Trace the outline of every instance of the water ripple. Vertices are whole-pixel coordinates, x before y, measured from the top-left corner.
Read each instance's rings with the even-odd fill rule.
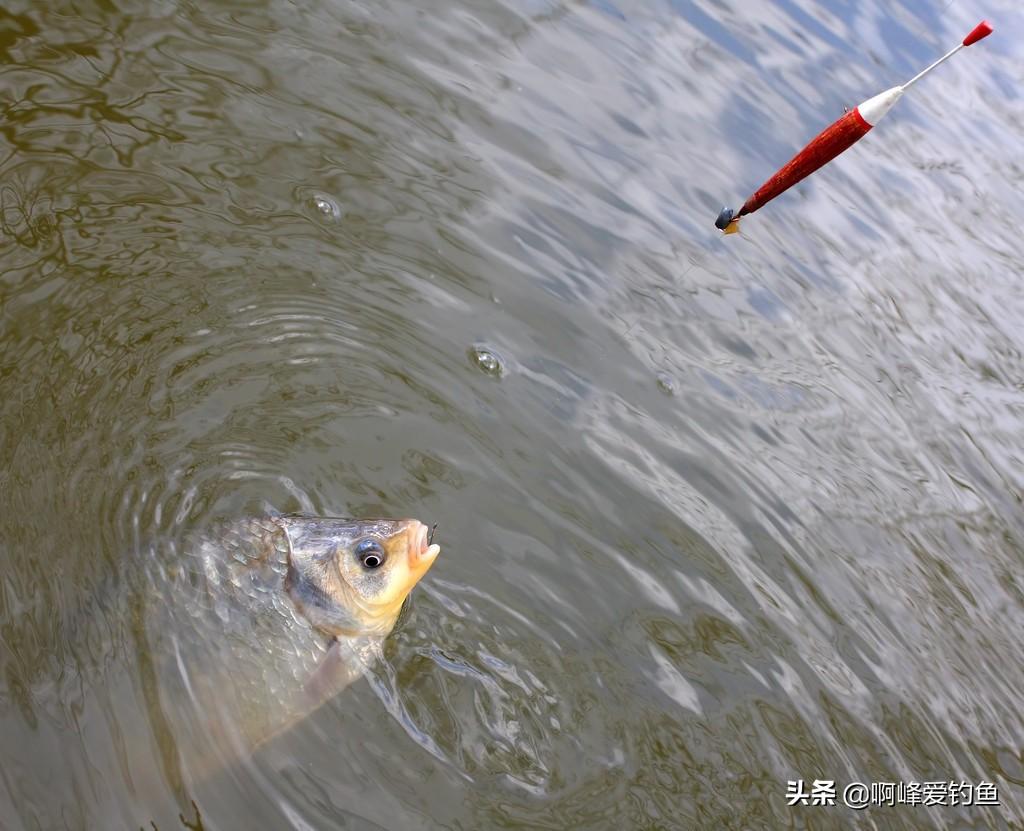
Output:
[[[74,19],[39,8],[7,12],[0,47],[6,106],[0,142],[0,447],[2,720],[9,747],[3,810],[15,827],[224,825],[428,827],[774,827],[794,822],[784,798],[786,779],[996,781],[1003,803],[990,811],[883,809],[860,817],[894,827],[1015,824],[1021,818],[1021,583],[1021,249],[1016,226],[1023,175],[1011,141],[1023,123],[1010,48],[1019,27],[1008,0],[993,0],[998,35],[948,64],[858,147],[753,217],[743,237],[722,240],[710,223],[724,200],[739,199],[842,108],[910,75],[973,24],[960,6],[781,3],[438,4],[274,3],[236,9],[158,4],[135,10],[85,4]],[[146,626],[173,608],[173,567],[220,518],[283,511],[418,516],[437,523],[444,554],[418,591],[375,672],[243,764],[208,771],[190,764],[201,714],[171,731],[169,713],[188,713],[194,673],[181,656],[181,701],[154,697]],[[143,561],[160,563],[148,595],[135,578]],[[836,811],[817,818],[840,825],[854,817]],[[239,622],[216,602],[227,634]],[[241,702],[221,698],[225,720]]]

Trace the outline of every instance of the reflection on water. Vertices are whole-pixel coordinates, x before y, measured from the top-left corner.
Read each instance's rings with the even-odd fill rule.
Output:
[[[927,79],[857,148],[750,220],[741,238],[722,239],[711,223],[846,106],[909,77],[978,22],[961,4],[655,2],[647,5],[287,3],[79,4],[74,11],[17,3],[0,12],[3,89],[0,195],[0,661],[0,810],[10,828],[550,827],[554,828],[823,827],[1010,827],[1024,818],[1021,700],[1022,414],[1021,171],[1014,152],[1023,117],[1011,46],[1024,32],[1007,0],[989,6],[997,34]],[[443,552],[371,675],[250,757],[207,768],[172,716],[189,704],[160,680],[172,664],[147,634],[178,599],[169,582],[139,580],[155,557],[170,570],[222,519],[292,509],[327,514],[418,516],[438,523]],[[786,782],[992,781],[1002,804],[986,807],[787,808]]]

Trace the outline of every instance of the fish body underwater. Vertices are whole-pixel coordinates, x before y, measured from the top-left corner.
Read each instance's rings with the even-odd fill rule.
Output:
[[[360,676],[380,654],[382,643],[395,625],[407,596],[437,557],[440,547],[430,542],[427,527],[416,520],[359,519],[289,516],[236,521],[185,543],[177,555],[152,559],[135,626],[141,678],[151,719],[167,726],[164,732],[184,764],[213,753],[223,761],[249,755],[264,742],[303,718]]]

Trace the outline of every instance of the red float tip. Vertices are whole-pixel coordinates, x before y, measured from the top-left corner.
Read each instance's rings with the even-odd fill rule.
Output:
[[[973,29],[963,41],[963,46],[969,46],[986,37],[993,32],[993,26],[986,20],[984,20]]]

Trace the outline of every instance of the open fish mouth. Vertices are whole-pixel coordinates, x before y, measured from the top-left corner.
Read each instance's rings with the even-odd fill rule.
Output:
[[[417,520],[414,527],[410,531],[410,553],[419,564],[429,563],[440,553],[440,546],[432,542],[433,534],[436,525],[432,528]]]

